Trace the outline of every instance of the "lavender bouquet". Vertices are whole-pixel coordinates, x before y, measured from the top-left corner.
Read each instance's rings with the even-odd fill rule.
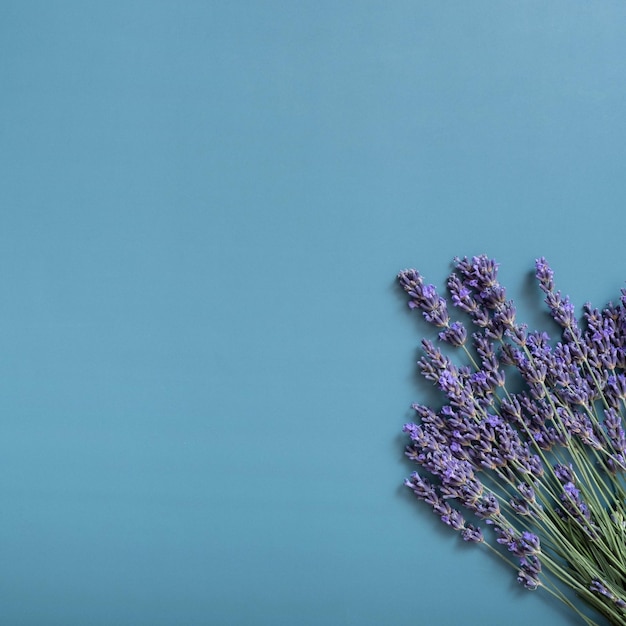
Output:
[[[403,427],[410,439],[405,454],[420,467],[404,483],[464,540],[483,546],[513,567],[519,583],[529,590],[542,588],[570,607],[589,625],[598,624],[566,588],[612,624],[626,626],[626,508],[625,503],[626,439],[622,419],[626,401],[626,290],[622,291],[620,302],[601,311],[586,303],[580,325],[571,301],[554,289],[553,272],[543,258],[536,261],[536,278],[550,313],[560,329],[560,339],[553,342],[545,332],[531,332],[516,320],[516,311],[497,278],[497,263],[485,256],[454,260],[454,269],[447,282],[451,303],[459,311],[458,320],[452,321],[446,300],[414,270],[403,270],[397,277],[410,299],[408,304],[439,330],[440,348],[427,338],[422,341],[423,354],[418,363],[422,375],[442,390],[445,399],[440,409],[414,403],[419,420]],[[450,357],[450,346],[461,352],[458,365]]]

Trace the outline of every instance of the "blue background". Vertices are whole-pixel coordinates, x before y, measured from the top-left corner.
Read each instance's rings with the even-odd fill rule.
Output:
[[[501,262],[501,276],[529,323],[545,323],[528,276],[536,256],[545,255],[554,266],[558,286],[578,303],[615,299],[626,277],[623,249],[626,187],[626,7],[622,1],[375,2],[0,1],[0,622],[11,626],[138,625],[380,625],[577,623],[546,597],[519,590],[513,575],[483,551],[463,545],[401,486],[411,467],[403,460],[401,428],[425,390],[416,377],[416,348],[424,330],[393,282],[398,270],[413,265],[441,286],[453,256],[486,253]]]

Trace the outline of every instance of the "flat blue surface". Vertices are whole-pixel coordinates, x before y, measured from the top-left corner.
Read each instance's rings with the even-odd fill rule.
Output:
[[[410,467],[403,461],[401,427],[422,392],[414,371],[421,330],[393,283],[397,271],[412,265],[441,285],[453,256],[486,253],[500,260],[502,279],[532,324],[539,295],[527,285],[535,257],[545,254],[555,269],[557,284],[578,303],[615,299],[626,278],[624,247],[626,184],[626,5],[622,2],[341,2],[0,1],[0,606],[0,623],[10,626],[308,626],[380,626],[577,624],[549,599],[519,590],[513,576],[485,553],[462,544],[400,486]]]

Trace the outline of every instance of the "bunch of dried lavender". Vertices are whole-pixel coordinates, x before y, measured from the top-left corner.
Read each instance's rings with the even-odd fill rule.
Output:
[[[516,320],[516,311],[497,278],[497,263],[485,256],[454,260],[454,269],[447,282],[451,301],[465,321],[451,321],[447,301],[414,270],[403,270],[397,277],[410,299],[408,304],[439,329],[439,340],[464,352],[463,365],[455,364],[439,346],[424,338],[423,355],[418,363],[423,376],[442,391],[446,400],[440,409],[414,404],[419,421],[403,426],[410,439],[405,454],[422,468],[406,479],[405,484],[466,541],[483,545],[516,569],[518,581],[529,590],[543,588],[574,610],[589,625],[597,624],[563,592],[563,584],[613,624],[626,626],[626,505],[625,501],[626,441],[622,418],[626,403],[626,291],[622,291],[620,304],[600,310],[584,305],[584,324],[579,325],[572,302],[554,289],[553,272],[543,258],[536,261],[536,276],[552,317],[561,329],[560,341],[553,343],[545,332],[531,332]],[[467,336],[470,324],[476,331]]]

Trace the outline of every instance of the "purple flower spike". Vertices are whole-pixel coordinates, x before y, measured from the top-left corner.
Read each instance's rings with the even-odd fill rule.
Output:
[[[609,589],[605,583],[596,578],[592,580],[589,589],[593,592],[597,594],[605,597],[608,599],[618,607],[622,609],[626,608],[626,602],[622,599],[617,596],[614,592]]]
[[[468,313],[473,316],[477,311],[479,307],[478,304],[471,294],[471,290],[465,286],[457,274],[452,274],[449,278],[447,284],[452,300],[453,305]]]
[[[573,306],[568,297],[562,297],[560,291],[554,292],[553,272],[543,257],[536,260],[536,275],[540,288],[546,295],[545,301],[549,307],[553,318],[564,328],[569,329],[573,329],[577,328],[577,323]]]
[[[529,590],[536,590],[541,584],[539,576],[542,570],[539,558],[535,555],[528,555],[520,558],[520,569],[518,573],[517,581]]]
[[[449,323],[446,300],[438,295],[435,286],[428,284],[425,285],[421,276],[416,270],[408,269],[398,273],[398,279],[402,287],[412,299],[409,302],[409,307],[413,309],[417,308],[421,310],[424,317],[428,322],[440,327],[447,327]]]
[[[575,481],[575,476],[571,465],[567,466],[560,464],[555,464],[554,469],[555,474],[557,478],[561,483],[561,484],[572,483]]]
[[[479,543],[484,541],[484,538],[481,529],[470,524],[469,524],[461,531],[461,535],[464,541],[469,542]]]
[[[419,499],[423,500],[432,505],[436,504],[439,500],[434,486],[416,472],[413,472],[409,478],[405,480],[405,485],[411,489]]]
[[[617,453],[622,453],[626,452],[626,436],[619,413],[614,408],[610,408],[605,411],[605,419],[604,423],[606,432],[613,447]]]
[[[543,257],[537,259],[535,263],[537,279],[542,290],[546,293],[550,292],[554,290],[553,272],[547,263],[545,258]]]
[[[512,564],[519,583],[530,591],[559,581],[570,586],[575,595],[613,623],[626,625],[626,566],[621,552],[626,526],[626,502],[623,497],[626,473],[626,288],[617,304],[598,309],[586,302],[579,324],[572,301],[555,288],[554,273],[544,257],[535,260],[535,277],[552,319],[560,326],[558,338],[518,323],[516,308],[498,279],[498,264],[486,255],[454,258],[454,268],[447,281],[447,300],[415,270],[404,270],[397,277],[413,308],[436,327],[439,342],[424,338],[418,364],[421,374],[442,397],[434,408],[415,403],[416,422],[403,425],[409,440],[404,454],[420,468],[404,481],[417,498],[427,503],[442,522],[457,532],[466,543],[486,543]]]
[[[539,537],[535,534],[530,532],[524,531],[519,541],[520,547],[524,549],[526,555],[535,555],[540,553],[540,542]]]
[[[454,346],[459,347],[465,344],[467,337],[467,332],[463,324],[457,321],[452,324],[444,330],[439,333],[439,338],[444,341]]]
[[[518,573],[517,581],[524,586],[527,590],[533,591],[537,589],[540,585],[540,580],[527,572],[521,568]]]
[[[462,531],[464,527],[465,521],[463,517],[459,511],[450,507],[446,502],[443,506],[446,508],[446,512],[440,516],[443,523],[451,527],[455,530]]]
[[[515,513],[522,516],[530,516],[534,513],[528,503],[524,500],[519,498],[511,498],[509,501],[510,506]]]
[[[473,509],[476,516],[483,519],[497,516],[500,512],[500,509],[498,501],[493,494],[487,494],[480,498],[480,500],[474,505]]]

